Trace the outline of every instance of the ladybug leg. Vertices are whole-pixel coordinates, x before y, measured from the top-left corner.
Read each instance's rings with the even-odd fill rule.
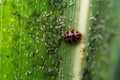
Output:
[[[71,41],[69,39],[65,39],[65,40],[67,43]]]
[[[69,39],[71,44],[72,42],[73,44],[73,37],[72,37]]]
[[[71,30],[72,36],[74,34],[74,30]]]

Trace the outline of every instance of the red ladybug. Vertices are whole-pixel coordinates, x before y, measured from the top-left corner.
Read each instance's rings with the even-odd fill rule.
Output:
[[[76,30],[71,29],[73,30],[69,30],[64,34],[64,38],[65,42],[70,43],[75,43],[79,41],[80,40],[82,36],[80,32]]]

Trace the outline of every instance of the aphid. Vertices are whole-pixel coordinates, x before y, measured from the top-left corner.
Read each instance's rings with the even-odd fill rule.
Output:
[[[48,48],[46,51],[46,53],[52,53],[50,52],[55,53],[56,53],[57,49],[58,48]]]
[[[69,1],[69,6],[72,6],[73,4],[72,0]]]
[[[47,71],[44,71],[43,73],[44,75],[49,76],[56,76],[57,71],[52,69],[51,69]]]
[[[77,43],[82,37],[81,33],[79,31],[75,30],[71,29],[73,30],[69,30],[64,34],[64,38],[65,42],[70,43]]]
[[[34,56],[33,57],[35,56],[35,52],[31,52],[29,56],[30,57]]]
[[[67,2],[64,2],[62,6],[62,8],[66,8],[67,6]]]
[[[25,76],[26,74],[26,76],[31,74],[33,72],[31,71],[26,71]]]

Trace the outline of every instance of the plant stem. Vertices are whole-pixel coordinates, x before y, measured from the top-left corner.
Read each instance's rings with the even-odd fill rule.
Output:
[[[90,0],[81,0],[80,8],[79,9],[81,10],[79,10],[78,25],[78,30],[81,31],[82,35],[82,39],[81,43],[76,46],[75,51],[74,65],[73,69],[73,73],[74,75],[73,80],[80,80],[82,75],[81,71],[82,67],[81,65],[83,61],[84,53],[85,43],[84,38],[86,33],[87,25],[88,14],[89,8]]]

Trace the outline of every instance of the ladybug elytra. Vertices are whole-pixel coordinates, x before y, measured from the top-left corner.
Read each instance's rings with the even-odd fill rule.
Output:
[[[75,43],[79,41],[80,40],[82,36],[80,32],[76,30],[71,29],[73,30],[69,30],[64,34],[64,38],[65,42],[70,43]]]

